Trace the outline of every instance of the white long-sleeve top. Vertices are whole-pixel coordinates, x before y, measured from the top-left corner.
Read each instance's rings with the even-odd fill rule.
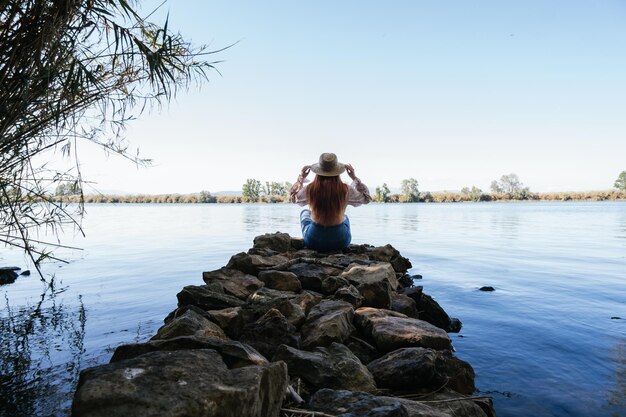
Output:
[[[347,204],[356,207],[371,202],[371,197],[369,193],[368,187],[357,178],[350,184],[348,184],[348,200]],[[310,181],[299,176],[298,179],[291,189],[291,201],[301,206],[304,206],[308,204],[306,189]]]

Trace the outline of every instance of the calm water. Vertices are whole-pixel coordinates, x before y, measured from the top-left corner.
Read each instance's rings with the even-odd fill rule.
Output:
[[[464,325],[460,335],[451,335],[458,356],[470,362],[476,370],[476,384],[482,394],[493,396],[499,416],[626,416],[626,203],[503,203],[371,205],[349,210],[355,243],[392,244],[411,260],[426,292],[434,296],[451,316],[459,317]],[[45,273],[55,276],[55,287],[46,291],[35,275],[19,278],[15,283],[0,288],[6,306],[1,310],[0,347],[0,415],[66,415],[79,369],[107,362],[116,345],[149,339],[176,304],[175,294],[186,284],[202,284],[201,271],[222,267],[232,254],[249,249],[256,234],[279,231],[298,236],[298,208],[290,205],[90,205],[84,223],[87,237],[73,240],[71,231],[63,243],[74,243],[85,250],[58,252],[72,261],[68,265],[53,263],[46,265]],[[21,253],[1,248],[0,264],[26,265]],[[477,291],[484,284],[497,288],[493,294]]]

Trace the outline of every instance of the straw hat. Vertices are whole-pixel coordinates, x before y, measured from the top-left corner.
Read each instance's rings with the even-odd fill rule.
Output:
[[[323,176],[337,176],[345,171],[345,165],[338,162],[337,157],[334,153],[323,153],[320,157],[318,163],[311,165],[311,171],[318,175]]]

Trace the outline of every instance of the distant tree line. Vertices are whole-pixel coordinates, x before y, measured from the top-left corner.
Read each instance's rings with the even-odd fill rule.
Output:
[[[515,173],[502,175],[499,180],[492,181],[489,193],[485,193],[477,186],[463,187],[460,191],[420,192],[418,180],[411,178],[402,180],[400,193],[392,194],[386,182],[376,187],[372,196],[373,201],[383,203],[432,202],[464,202],[528,200],[561,201],[580,200],[585,201],[626,200],[626,171],[622,171],[614,183],[615,190],[608,191],[533,193],[520,180]],[[214,196],[208,191],[189,194],[131,195],[118,196],[112,195],[80,195],[81,190],[75,182],[69,181],[58,185],[55,192],[57,201],[70,202],[80,202],[82,197],[86,203],[258,203],[285,203],[289,201],[289,192],[292,186],[289,182],[262,181],[252,178],[243,183],[241,196],[231,195]]]

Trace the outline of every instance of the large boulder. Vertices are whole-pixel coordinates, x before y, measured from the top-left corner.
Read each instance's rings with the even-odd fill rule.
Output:
[[[392,311],[396,311],[404,314],[409,317],[415,318],[419,318],[416,303],[413,299],[408,296],[403,294],[393,293],[392,296],[392,302],[390,308]]]
[[[189,308],[186,312],[170,321],[159,329],[152,340],[169,339],[180,336],[186,336],[213,337],[220,339],[226,339],[228,338],[219,326],[193,310]]]
[[[464,394],[469,395],[473,394],[476,388],[474,383],[475,373],[472,367],[469,363],[454,356],[451,351],[446,350],[442,351],[437,351],[436,370],[437,379],[441,381],[447,381],[446,387],[451,390]]]
[[[334,294],[332,298],[350,303],[354,308],[358,308],[364,303],[364,299],[360,292],[353,285],[349,285],[338,289]]]
[[[305,350],[318,346],[327,346],[334,342],[344,342],[355,329],[351,322],[355,313],[352,305],[343,301],[325,300],[320,303],[311,309],[301,329],[301,333],[303,337],[302,346]]]
[[[208,285],[196,286],[190,285],[184,287],[182,291],[177,294],[179,308],[186,305],[193,305],[203,310],[218,310],[231,307],[236,307],[244,305],[244,301],[232,296],[218,292],[212,286]]]
[[[371,392],[376,389],[374,379],[369,371],[347,347],[338,343],[333,343],[328,347],[318,347],[310,352],[297,349],[284,345],[280,346],[272,360],[287,362],[289,373],[292,377],[298,377],[315,390],[323,388],[345,389],[357,391]]]
[[[251,254],[241,252],[231,257],[225,268],[234,269],[256,276],[261,270],[270,269],[289,260],[286,256],[282,255],[262,256],[263,255]]]
[[[354,392],[343,390],[322,389],[313,394],[309,402],[309,407],[313,410],[343,417],[444,417],[450,417],[449,415],[437,412],[438,411],[424,404],[420,409],[418,413],[409,413],[407,408],[400,400],[389,397],[380,397],[362,392]]]
[[[355,322],[365,336],[371,338],[381,352],[388,352],[405,347],[426,347],[440,350],[451,349],[451,343],[450,339],[445,331],[421,320],[410,318],[395,312],[362,307],[355,311]]]
[[[223,268],[218,269],[218,270],[203,272],[203,279],[206,284],[216,283],[222,286],[226,294],[234,296],[242,300],[246,300],[248,296],[265,285],[261,281],[254,276],[235,269]]]
[[[184,336],[174,338],[165,340],[152,340],[145,343],[131,344],[122,345],[117,347],[110,361],[111,362],[117,362],[139,356],[149,352],[160,351],[169,351],[202,349],[211,349],[215,350],[221,354],[223,360],[230,369],[246,366],[267,364],[268,360],[252,347],[236,341],[220,339],[209,337]]]
[[[389,263],[378,263],[370,265],[356,265],[354,264],[340,275],[356,287],[364,298],[363,305],[378,308],[389,308],[391,304],[391,296],[394,290],[398,289],[398,284],[394,270]]]
[[[289,271],[295,274],[300,281],[303,289],[321,292],[322,288],[322,283],[329,275],[325,269],[318,265],[302,262],[289,267]]]
[[[368,364],[368,368],[374,377],[378,387],[409,391],[421,388],[431,388],[436,390],[440,386],[436,386],[437,382],[435,377],[436,373],[437,351],[431,349],[419,348],[402,348],[389,353],[380,358],[373,361]]]
[[[283,344],[297,348],[300,346],[300,337],[295,326],[288,321],[277,309],[271,309],[255,322],[245,326],[241,335],[240,340],[242,343],[246,343],[253,347],[266,357],[269,358],[273,357],[278,347]]]
[[[117,417],[140,416],[189,417],[211,416],[218,417],[238,417],[242,416],[259,417],[278,417],[287,385],[287,370],[285,364],[280,362],[259,366],[251,366],[229,370],[218,352],[208,349],[161,351],[147,353],[131,359],[87,369],[81,372],[72,408],[72,416],[77,417]]]
[[[231,338],[238,339],[245,324],[247,324],[246,315],[245,315],[242,307],[233,307],[225,309],[206,311],[204,314],[208,319],[219,326],[223,330],[225,334]]]
[[[300,292],[302,288],[300,281],[294,273],[286,271],[266,270],[268,271],[260,271],[258,276],[259,280],[263,282],[266,287],[273,289],[284,291],[288,291],[296,293]]]
[[[253,247],[256,249],[269,249],[278,252],[286,252],[291,250],[291,243],[292,239],[289,234],[285,233],[277,232],[272,234],[268,233],[263,235],[255,236],[253,243]]]

